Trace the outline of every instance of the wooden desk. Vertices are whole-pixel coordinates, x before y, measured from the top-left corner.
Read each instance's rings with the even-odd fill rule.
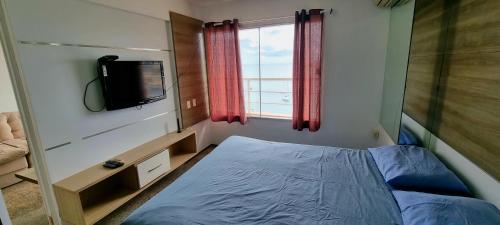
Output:
[[[38,184],[38,180],[36,172],[34,168],[28,168],[23,170],[19,172],[17,172],[15,173],[15,177],[16,177],[23,180],[36,184]]]

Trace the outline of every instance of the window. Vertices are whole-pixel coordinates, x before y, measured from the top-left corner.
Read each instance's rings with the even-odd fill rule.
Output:
[[[258,117],[284,118],[291,119],[292,115],[292,78],[294,25],[290,24],[249,29],[244,29],[239,32],[240,52],[241,56],[243,77],[245,104],[246,111],[249,116]]]

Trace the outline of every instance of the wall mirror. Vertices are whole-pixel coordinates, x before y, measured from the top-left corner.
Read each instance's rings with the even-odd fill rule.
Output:
[[[403,5],[390,9],[390,19],[388,44],[387,49],[382,102],[380,122],[386,132],[394,142],[398,141],[402,111],[408,62],[413,19],[415,1],[413,0]]]

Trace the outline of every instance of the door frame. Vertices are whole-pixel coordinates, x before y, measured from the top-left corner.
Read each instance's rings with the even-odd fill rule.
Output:
[[[10,220],[9,214],[7,210],[7,208],[5,204],[2,191],[0,189],[0,225],[12,225],[11,218]]]
[[[5,0],[0,0],[0,41],[4,52],[6,63],[17,103],[21,116],[31,155],[32,165],[35,169],[38,177],[38,182],[41,190],[44,207],[46,213],[50,224],[62,225],[59,215],[58,208],[54,193],[52,186],[52,181],[49,175],[48,165],[46,159],[46,153],[43,147],[40,136],[38,132],[38,127],[35,119],[30,97],[28,91],[27,85],[22,70],[16,46],[16,40],[11,31],[10,22],[6,8],[6,4]]]

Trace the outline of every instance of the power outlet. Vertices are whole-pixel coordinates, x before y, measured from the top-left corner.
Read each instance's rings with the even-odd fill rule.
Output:
[[[380,136],[380,131],[377,129],[373,129],[372,132],[373,137],[376,139],[378,139]]]
[[[187,103],[187,109],[190,109],[191,107],[191,101],[188,100]]]
[[[195,107],[197,106],[196,100],[194,97],[192,100],[192,106]]]

